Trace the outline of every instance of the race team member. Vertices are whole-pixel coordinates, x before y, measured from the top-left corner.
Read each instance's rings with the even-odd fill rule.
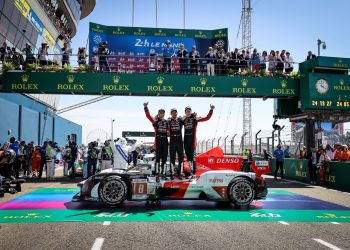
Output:
[[[105,141],[104,145],[102,148],[100,158],[101,168],[100,170],[108,169],[113,167],[113,153],[112,149],[110,145],[110,141],[108,140],[106,141]]]
[[[179,179],[182,179],[183,171],[183,150],[184,152],[183,145],[182,132],[183,122],[181,118],[177,116],[177,111],[174,107],[172,110],[171,108],[171,116],[168,120],[170,131],[170,154],[171,174],[171,178],[173,181],[173,175],[175,163],[176,155],[178,156],[178,175]]]
[[[165,111],[164,109],[159,109],[158,111],[158,115],[154,118],[151,116],[148,107],[148,102],[144,104],[144,109],[146,116],[148,119],[152,124],[154,128],[155,134],[155,143],[154,145],[156,154],[155,156],[156,160],[155,167],[156,181],[159,182],[160,162],[161,160],[161,170],[162,178],[166,180],[165,174],[165,170],[164,165],[166,164],[168,151],[168,144],[167,133],[169,126],[168,122],[164,119]]]
[[[202,122],[207,121],[212,117],[213,111],[215,107],[214,105],[210,105],[210,110],[207,116],[203,118],[198,118],[195,113],[192,113],[191,107],[186,107],[185,110],[185,115],[183,119],[184,129],[185,127],[184,138],[184,147],[187,160],[191,168],[192,173],[194,178],[196,171],[195,153],[196,143],[196,133],[198,122]]]

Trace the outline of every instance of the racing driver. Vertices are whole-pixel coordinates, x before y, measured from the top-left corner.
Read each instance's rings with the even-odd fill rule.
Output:
[[[184,146],[186,157],[192,172],[192,178],[194,178],[196,173],[195,151],[196,145],[196,133],[198,122],[202,122],[207,121],[212,117],[213,111],[215,107],[214,105],[210,105],[210,110],[206,117],[200,118],[196,116],[196,113],[192,113],[192,111],[191,107],[187,106],[185,109],[185,115],[183,118],[184,130],[185,128],[184,135]]]
[[[154,118],[151,116],[148,107],[148,102],[147,102],[145,103],[144,104],[144,109],[146,116],[148,119],[152,124],[154,128],[155,134],[155,146],[154,144],[156,154],[155,156],[156,160],[155,167],[156,181],[159,182],[159,177],[160,171],[159,167],[161,166],[161,169],[162,179],[166,179],[165,174],[165,170],[164,166],[165,166],[167,160],[168,150],[168,144],[167,133],[169,126],[168,122],[164,119],[165,111],[164,109],[159,109],[158,111],[158,115]],[[161,160],[161,164],[160,166],[160,162]]]
[[[172,181],[174,179],[173,175],[175,163],[176,155],[178,156],[178,175],[179,179],[182,179],[183,171],[183,150],[184,152],[183,145],[182,132],[183,122],[182,118],[177,116],[177,109],[173,108],[170,113],[171,113],[171,117],[168,119],[170,135],[170,155],[171,177]]]

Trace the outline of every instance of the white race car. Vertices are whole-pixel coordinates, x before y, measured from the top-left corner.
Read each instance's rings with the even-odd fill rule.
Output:
[[[196,157],[198,171],[195,178],[182,180],[178,179],[172,180],[163,180],[156,182],[155,178],[149,175],[149,165],[141,165],[129,170],[122,170],[110,169],[102,171],[77,185],[81,188],[80,192],[73,197],[73,201],[88,200],[99,201],[108,206],[115,206],[121,203],[125,200],[133,201],[140,200],[156,201],[163,200],[181,200],[186,199],[195,200],[199,199],[203,200],[224,201],[231,202],[238,206],[247,206],[254,200],[266,198],[267,192],[267,186],[262,174],[269,172],[269,161],[253,161],[251,165],[255,172],[242,172],[243,158],[239,157],[224,157],[221,148],[215,148],[207,152]]]

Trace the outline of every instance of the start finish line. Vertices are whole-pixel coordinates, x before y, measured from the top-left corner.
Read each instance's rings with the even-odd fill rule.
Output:
[[[245,210],[234,209],[233,206],[218,206],[216,202],[200,201],[162,201],[161,207],[149,207],[145,206],[145,202],[126,202],[117,208],[103,208],[99,203],[91,202],[71,202],[71,198],[79,190],[75,188],[41,188],[7,202],[0,204],[0,223],[54,222],[101,222],[105,221],[120,222],[158,222],[181,221],[248,221],[271,222],[279,221],[300,222],[350,222],[350,209],[346,207],[312,198],[281,190],[270,190],[267,200],[257,202],[253,202],[249,209]]]

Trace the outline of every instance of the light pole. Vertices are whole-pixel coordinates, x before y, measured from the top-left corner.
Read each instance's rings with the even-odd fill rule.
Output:
[[[321,41],[320,39],[317,40],[318,48],[318,56],[320,56],[320,49],[322,44],[322,49],[326,50],[324,49],[326,49],[326,45],[325,41]]]
[[[115,120],[116,119],[111,118],[111,139],[113,142],[113,124]]]

